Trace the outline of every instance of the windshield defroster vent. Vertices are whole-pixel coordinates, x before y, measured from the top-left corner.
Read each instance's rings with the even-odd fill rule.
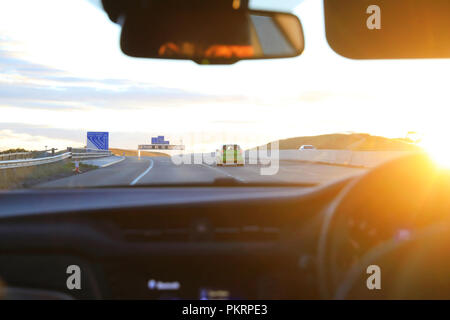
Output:
[[[228,226],[212,226],[209,224],[199,223],[187,228],[159,227],[161,228],[132,228],[122,229],[123,236],[127,241],[136,242],[179,242],[212,241],[224,242],[241,241],[255,242],[264,241],[274,241],[279,239],[280,231],[278,228],[255,225],[248,225],[236,227]]]

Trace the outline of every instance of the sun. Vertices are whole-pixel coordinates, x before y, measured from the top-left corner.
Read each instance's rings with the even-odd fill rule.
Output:
[[[418,145],[423,148],[425,152],[427,152],[432,159],[441,167],[448,169],[450,169],[450,148],[448,148],[448,139],[446,142],[443,136],[439,136],[439,138],[428,137],[424,137]]]

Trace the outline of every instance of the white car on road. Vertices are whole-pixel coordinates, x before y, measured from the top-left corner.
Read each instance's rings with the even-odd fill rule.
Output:
[[[316,150],[316,148],[312,145],[303,145],[298,149],[301,150]]]

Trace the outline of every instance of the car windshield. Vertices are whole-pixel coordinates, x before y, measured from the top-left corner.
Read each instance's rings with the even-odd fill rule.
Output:
[[[302,185],[318,185],[361,174],[384,161],[412,152],[427,152],[444,164],[450,163],[450,152],[444,147],[447,143],[448,76],[450,72],[449,59],[421,60],[353,60],[338,56],[326,42],[323,2],[315,0],[253,0],[251,8],[291,12],[299,17],[304,28],[305,48],[304,53],[295,58],[243,61],[230,65],[199,65],[191,61],[133,58],[123,54],[119,43],[121,27],[111,21],[98,0],[2,0],[0,6],[0,189],[173,185],[186,184],[212,184],[224,178],[240,183]],[[223,154],[224,150],[241,152]]]

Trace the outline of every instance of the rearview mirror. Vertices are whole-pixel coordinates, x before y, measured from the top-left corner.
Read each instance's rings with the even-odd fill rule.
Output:
[[[390,59],[423,58],[450,58],[450,0],[324,0],[326,31],[327,40],[332,49],[344,57],[356,59]]]
[[[287,13],[249,10],[244,0],[223,0],[219,1],[201,0],[186,0],[182,1],[170,0],[148,0],[141,2],[132,1],[133,5],[123,6],[116,15],[116,21],[122,25],[121,42],[121,48],[124,53],[133,57],[192,60],[200,64],[229,64],[248,59],[265,59],[295,57],[301,54],[304,48],[304,42],[302,26],[297,16]],[[118,0],[103,0],[104,8],[108,13],[108,1],[120,1]],[[142,7],[143,2],[148,4]]]

